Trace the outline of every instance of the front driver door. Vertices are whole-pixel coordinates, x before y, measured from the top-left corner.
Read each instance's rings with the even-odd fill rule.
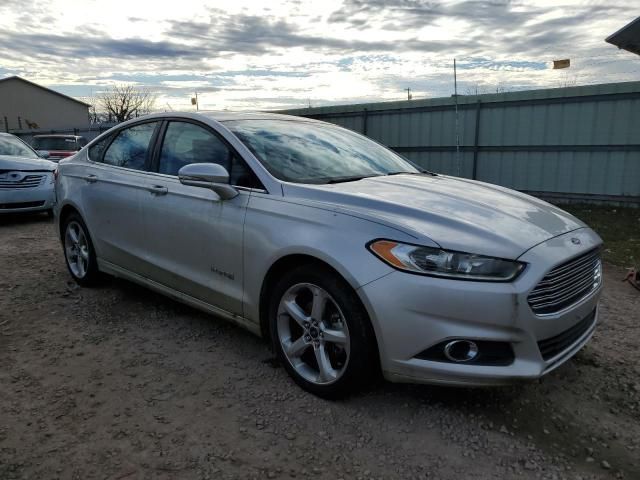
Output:
[[[168,121],[162,133],[162,145],[158,155],[156,173],[147,174],[148,192],[143,202],[148,240],[148,262],[153,270],[152,279],[190,296],[242,316],[243,277],[242,258],[244,221],[250,190],[240,190],[238,197],[223,201],[210,189],[183,185],[178,181],[177,172],[184,164],[213,162],[222,164],[229,172],[234,170],[234,154],[229,146],[211,129],[201,124],[183,121]]]

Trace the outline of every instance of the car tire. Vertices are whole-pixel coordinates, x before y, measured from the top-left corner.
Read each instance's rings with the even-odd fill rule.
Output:
[[[298,267],[287,273],[277,282],[270,295],[269,317],[270,333],[278,359],[296,383],[304,389],[320,397],[334,399],[346,396],[367,386],[379,374],[379,364],[375,337],[367,313],[356,294],[347,282],[330,269],[312,264]]]
[[[86,225],[78,213],[72,213],[65,218],[61,231],[62,231],[63,252],[65,257],[65,262],[69,272],[75,281],[82,286],[91,286],[96,284],[100,276],[97,264],[97,260],[94,247]]]

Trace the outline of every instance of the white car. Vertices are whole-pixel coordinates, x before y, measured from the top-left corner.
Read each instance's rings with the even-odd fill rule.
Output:
[[[7,133],[0,133],[0,214],[7,213],[35,212],[42,211],[51,214],[55,201],[54,188],[55,184],[54,173],[57,167],[55,163],[42,158],[28,145],[17,137]]]

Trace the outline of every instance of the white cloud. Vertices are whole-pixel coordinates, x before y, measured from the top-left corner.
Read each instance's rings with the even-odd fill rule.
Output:
[[[635,80],[640,72],[640,58],[604,43],[604,38],[634,18],[634,14],[622,0],[606,1],[450,1],[438,3],[415,0],[233,1],[184,0],[165,3],[147,1],[113,0],[109,2],[58,0],[30,2],[7,0],[0,4],[0,58],[0,76],[17,74],[76,96],[88,96],[114,83],[134,83],[158,91],[160,108],[189,109],[192,91],[201,91],[201,105],[208,107],[243,109],[400,99],[406,95],[403,89],[411,86],[415,98],[423,96],[449,96],[452,92],[452,57],[459,58],[459,86],[461,92],[553,87],[564,85]],[[572,68],[555,72],[548,67],[554,58],[572,58]]]

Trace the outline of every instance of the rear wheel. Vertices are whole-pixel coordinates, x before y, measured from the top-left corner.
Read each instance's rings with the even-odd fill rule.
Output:
[[[83,286],[89,286],[95,284],[98,278],[99,274],[94,248],[86,226],[81,217],[75,213],[71,213],[65,220],[63,226],[63,245],[66,263],[69,271],[71,275],[77,283]]]
[[[279,359],[296,383],[309,392],[325,398],[338,398],[365,386],[377,372],[378,367],[374,336],[366,313],[355,293],[346,282],[330,270],[307,267],[300,267],[285,275],[276,285],[270,310],[270,322],[272,339]]]

